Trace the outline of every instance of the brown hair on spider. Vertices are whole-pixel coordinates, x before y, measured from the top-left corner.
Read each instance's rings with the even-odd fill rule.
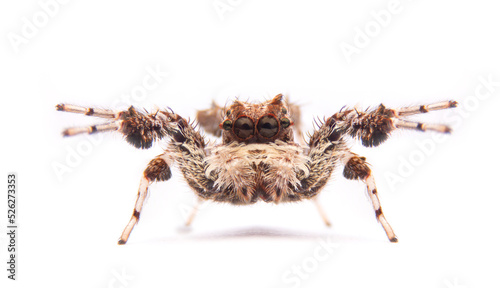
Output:
[[[291,128],[293,122],[290,117],[288,108],[282,94],[279,94],[272,99],[258,104],[254,104],[237,100],[233,102],[225,112],[226,117],[219,126],[222,131],[223,144],[234,142],[253,143],[265,143],[274,142],[278,140],[285,142],[293,142],[293,132]]]

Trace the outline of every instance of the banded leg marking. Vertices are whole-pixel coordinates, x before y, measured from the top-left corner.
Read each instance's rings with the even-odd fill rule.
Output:
[[[449,126],[437,124],[429,124],[418,122],[409,121],[400,119],[393,119],[394,123],[397,128],[416,130],[424,132],[427,131],[434,131],[442,133],[451,133],[452,129]]]
[[[143,205],[148,193],[148,188],[151,183],[144,175],[141,179],[137,198],[132,216],[129,222],[123,231],[118,242],[119,245],[122,245],[126,243],[133,229],[139,220]]]
[[[68,128],[63,131],[63,136],[72,136],[80,134],[90,134],[104,132],[111,131],[115,131],[119,129],[120,129],[122,121],[120,119],[119,121],[108,123],[84,127]]]
[[[123,231],[118,243],[120,246],[126,243],[133,229],[138,222],[140,218],[140,214],[142,210],[145,200],[148,194],[148,189],[151,184],[155,181],[165,181],[171,178],[170,161],[168,154],[164,153],[151,160],[148,165],[144,172],[140,182],[137,199],[135,204],[133,213],[131,218],[129,222]]]
[[[377,195],[377,190],[375,185],[375,181],[373,175],[369,175],[363,182],[365,182],[367,186],[368,193],[370,197],[375,213],[377,219],[384,229],[389,240],[394,243],[398,242],[398,239],[394,232],[392,228],[386,219],[382,211],[380,201]]]
[[[425,113],[432,111],[440,110],[457,107],[458,104],[457,101],[449,100],[451,101],[445,101],[427,105],[414,106],[397,109],[395,109],[396,113],[396,115],[401,116],[406,116],[418,114]]]
[[[89,116],[93,116],[103,118],[109,118],[114,119],[118,118],[118,112],[112,110],[106,109],[97,108],[85,107],[75,105],[67,104],[59,104],[55,106],[58,111],[59,111],[82,114]]]
[[[383,214],[381,206],[380,201],[377,195],[377,191],[374,178],[368,165],[365,161],[366,160],[364,157],[360,157],[353,153],[351,153],[343,160],[345,161],[344,174],[343,172],[344,177],[350,180],[359,180],[363,181],[366,185],[368,194],[372,203],[375,214],[378,221],[382,226],[385,231],[388,238],[391,242],[399,242],[394,232]]]

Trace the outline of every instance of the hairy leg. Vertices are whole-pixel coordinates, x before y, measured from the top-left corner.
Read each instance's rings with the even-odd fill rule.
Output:
[[[352,153],[348,153],[346,159],[343,173],[344,177],[350,180],[361,180],[366,184],[367,188],[367,192],[369,196],[373,206],[377,220],[381,224],[385,231],[387,236],[391,242],[399,242],[393,230],[386,219],[382,211],[381,205],[379,199],[377,195],[377,190],[375,184],[375,180],[367,163],[365,157],[360,157]]]
[[[131,218],[129,222],[123,231],[118,242],[118,244],[122,245],[126,243],[134,227],[138,223],[143,206],[148,193],[149,186],[156,181],[168,181],[171,177],[171,172],[170,168],[171,162],[166,153],[164,153],[151,160],[144,172],[142,177],[140,181],[137,198]]]
[[[154,113],[149,113],[138,111],[132,105],[129,109],[122,111],[116,111],[97,108],[91,108],[65,104],[58,104],[55,108],[59,111],[83,114],[103,118],[111,119],[111,122],[84,127],[68,128],[63,131],[63,136],[72,136],[80,134],[90,134],[102,132],[117,131],[123,134],[128,142],[137,148],[146,149],[152,147],[153,142],[161,139],[166,135],[172,132],[176,125],[171,123],[177,121],[172,116],[179,116],[172,112],[159,110]]]
[[[170,166],[174,161],[179,162],[179,166],[190,186],[198,192],[205,192],[206,197],[210,197],[212,192],[208,186],[211,180],[207,179],[204,173],[205,163],[205,143],[203,137],[183,118],[170,110],[159,110],[154,113],[148,113],[137,111],[134,107],[118,112],[110,110],[82,107],[73,105],[60,104],[55,107],[60,111],[96,116],[111,119],[108,123],[82,128],[69,128],[64,131],[62,135],[71,136],[82,133],[93,133],[109,131],[116,131],[122,133],[128,142],[138,148],[146,149],[152,146],[153,141],[166,137],[170,140],[166,152],[158,156],[150,162],[144,172],[140,182],[138,194],[132,217],[120,237],[119,244],[125,244],[131,232],[139,220],[140,214],[146,198],[150,184],[156,181],[167,181],[171,176]]]
[[[408,129],[420,131],[428,131],[430,130],[443,133],[451,133],[450,126],[437,124],[428,124],[420,122],[415,122],[405,119],[406,116],[457,107],[457,102],[452,100],[433,104],[408,107],[397,109],[391,109],[387,108],[382,104],[375,109],[371,110],[361,111],[355,108],[341,111],[332,116],[341,132],[346,134],[356,139],[360,139],[363,145],[369,147],[377,146],[387,140],[391,132],[397,129]]]
[[[382,105],[373,110],[361,112],[355,108],[353,109],[342,110],[328,118],[324,122],[320,121],[318,128],[309,139],[306,155],[310,158],[307,164],[310,169],[309,174],[301,180],[301,187],[294,190],[294,198],[289,197],[290,201],[298,199],[310,199],[314,197],[322,190],[329,179],[338,162],[344,163],[344,177],[363,181],[366,185],[377,219],[381,224],[391,242],[397,242],[397,237],[383,214],[373,176],[364,157],[358,157],[347,148],[345,136],[349,136],[356,139],[360,139],[363,145],[369,147],[378,146],[388,138],[390,133],[396,129],[414,129],[422,131],[431,130],[448,133],[452,130],[447,125],[433,125],[421,123],[414,123],[404,119],[405,116],[437,110],[452,108],[457,106],[455,100],[433,104],[399,109],[389,109]]]

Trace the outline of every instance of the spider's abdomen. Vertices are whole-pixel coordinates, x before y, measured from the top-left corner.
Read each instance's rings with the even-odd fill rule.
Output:
[[[206,176],[214,181],[213,187],[214,193],[212,200],[220,202],[230,202],[234,204],[251,204],[261,200],[274,203],[302,200],[294,191],[301,186],[301,181],[309,176],[308,157],[303,154],[303,149],[296,145],[277,141],[276,143],[264,144],[241,144],[235,143],[225,146],[214,147],[206,161]]]

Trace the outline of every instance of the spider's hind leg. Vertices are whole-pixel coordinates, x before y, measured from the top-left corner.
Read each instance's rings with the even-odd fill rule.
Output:
[[[293,127],[292,127],[296,134],[297,138],[297,140],[301,145],[306,146],[306,142],[304,138],[304,134],[302,128],[301,114],[301,110],[300,105],[294,103],[290,103],[288,97],[286,97],[286,101],[288,104],[289,109],[294,123]]]
[[[379,199],[377,195],[377,191],[374,178],[368,165],[364,157],[360,157],[354,154],[352,154],[347,157],[343,173],[344,177],[350,180],[361,180],[366,184],[367,188],[367,192],[369,196],[373,206],[377,220],[381,224],[385,231],[388,238],[391,242],[398,242],[397,237],[385,217],[382,211],[381,205]]]
[[[198,213],[200,209],[200,207],[204,202],[204,200],[202,198],[198,197],[197,198],[195,205],[193,206],[191,211],[187,217],[185,223],[184,222],[185,227],[190,227],[195,217]]]
[[[328,217],[321,204],[317,198],[317,196],[311,199],[314,204],[316,207],[324,223],[327,227],[331,227],[331,222]]]
[[[197,111],[197,115],[196,116],[197,120],[203,129],[207,132],[217,137],[221,136],[222,132],[219,125],[223,120],[223,113],[224,108],[220,106],[214,101],[209,109],[201,110]]]

